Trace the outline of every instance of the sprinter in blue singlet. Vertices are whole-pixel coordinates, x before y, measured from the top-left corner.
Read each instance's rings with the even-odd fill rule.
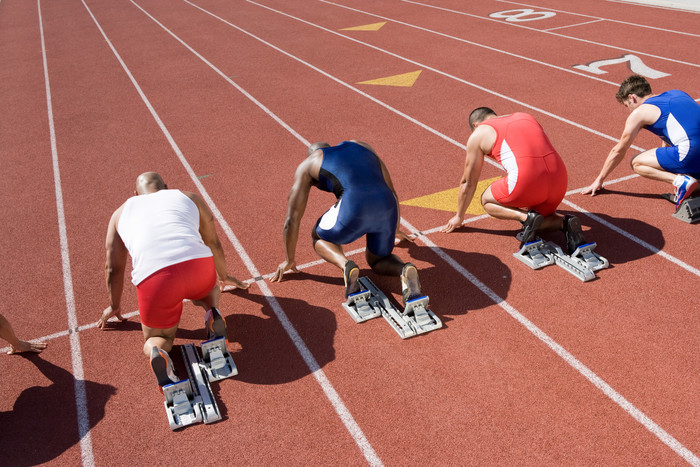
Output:
[[[310,146],[307,158],[298,166],[288,201],[288,212],[284,227],[284,238],[286,259],[279,267],[271,281],[281,281],[285,272],[289,270],[296,271],[295,254],[300,224],[312,185],[336,196],[336,202],[317,222],[312,231],[315,251],[324,259],[340,268],[344,274],[346,297],[359,290],[359,267],[345,256],[342,247],[366,235],[366,259],[373,271],[381,275],[401,276],[404,302],[421,295],[417,269],[412,263],[405,263],[392,253],[395,238],[413,240],[399,229],[399,205],[391,179],[385,165],[368,144],[353,140],[332,147],[327,143],[316,143]]]
[[[616,96],[617,100],[628,108],[631,112],[626,122],[622,137],[609,154],[599,175],[593,183],[582,192],[594,195],[602,186],[603,181],[620,162],[636,137],[640,129],[645,128],[660,137],[664,143],[662,147],[645,151],[635,156],[631,162],[634,171],[641,176],[673,184],[675,188],[675,198],[676,208],[697,189],[700,176],[700,106],[690,95],[676,89],[654,96],[650,85],[644,77],[633,74],[622,83]]]

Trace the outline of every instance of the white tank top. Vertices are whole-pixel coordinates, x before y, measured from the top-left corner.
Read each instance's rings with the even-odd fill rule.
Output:
[[[194,259],[213,256],[209,247],[205,245],[199,232],[199,211],[195,203],[179,190],[161,190],[154,193],[132,197],[126,201],[117,226],[117,231],[132,258],[132,284],[137,285],[156,271],[171,265]]]

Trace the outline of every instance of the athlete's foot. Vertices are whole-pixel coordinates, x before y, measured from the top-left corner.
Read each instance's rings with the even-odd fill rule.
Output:
[[[409,300],[422,296],[422,292],[418,275],[418,271],[415,265],[409,262],[404,264],[401,274],[402,297],[404,307]]]
[[[166,351],[154,346],[151,353],[150,363],[160,387],[180,381],[175,373],[172,361]]]
[[[360,291],[359,274],[360,270],[356,263],[350,260],[348,260],[345,265],[344,270],[345,296],[346,300],[350,295]]]
[[[568,254],[571,255],[577,248],[585,243],[585,239],[583,235],[580,220],[575,216],[569,215],[565,215],[563,219],[563,225],[562,230],[565,235]]]
[[[209,340],[220,337],[226,337],[226,326],[225,321],[222,317],[220,313],[216,308],[212,307],[212,308],[208,310],[205,316],[205,326],[207,330],[207,340]]]
[[[680,207],[681,203],[691,195],[698,185],[698,180],[690,176],[686,175],[678,174],[672,183],[675,188],[675,192],[674,201],[676,208],[676,212]]]
[[[530,210],[527,215],[526,219],[523,223],[523,228],[521,232],[520,245],[520,249],[526,244],[532,242],[535,238],[536,233],[542,223],[544,218],[541,214],[534,210]]]

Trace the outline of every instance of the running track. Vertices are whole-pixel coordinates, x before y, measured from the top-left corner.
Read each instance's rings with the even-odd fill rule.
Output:
[[[618,83],[630,73],[627,63],[604,65],[602,75],[572,67],[632,55],[663,76],[650,80],[656,91],[680,88],[699,98],[700,36],[697,13],[611,2],[407,0],[284,1],[280,0],[0,0],[0,143],[3,173],[0,233],[4,243],[2,309],[22,338],[47,340],[51,345],[41,356],[0,358],[5,381],[0,399],[0,441],[6,465],[82,465],[227,462],[236,465],[592,465],[700,465],[700,324],[695,293],[700,285],[697,227],[670,218],[672,206],[658,196],[666,187],[633,176],[624,163],[614,173],[607,191],[594,199],[577,193],[594,179],[627,114],[613,99]],[[303,270],[277,285],[264,280],[283,258],[281,231],[292,174],[311,141],[359,138],[372,144],[387,164],[402,201],[456,187],[462,168],[469,110],[483,104],[502,114],[526,110],[537,117],[568,165],[570,191],[561,209],[581,216],[586,234],[613,266],[585,285],[555,266],[533,272],[513,258],[512,225],[475,215],[461,231],[446,235],[436,231],[452,214],[434,209],[402,206],[403,229],[422,233],[414,245],[399,245],[396,253],[420,266],[422,284],[445,328],[403,342],[382,319],[356,326],[340,305],[342,281],[333,267],[318,261],[304,233],[296,257]],[[213,385],[225,420],[172,433],[142,350],[138,316],[103,333],[93,327],[107,300],[103,276],[105,230],[110,215],[133,191],[134,177],[148,169],[160,172],[170,186],[201,193],[215,212],[231,273],[253,282],[249,292],[225,294],[221,303],[240,376]],[[202,313],[186,303],[178,343],[203,340]],[[355,83],[421,70],[413,87],[370,86]],[[333,200],[314,192],[301,225],[305,233]],[[532,9],[531,21],[506,21],[513,9]],[[136,310],[134,287],[127,286],[122,307]],[[397,280],[371,276],[385,290],[398,290]],[[378,32],[342,30],[386,21]],[[656,140],[642,134],[634,149],[654,147]],[[348,246],[368,274],[359,243]],[[482,179],[498,177],[501,170],[486,164]]]

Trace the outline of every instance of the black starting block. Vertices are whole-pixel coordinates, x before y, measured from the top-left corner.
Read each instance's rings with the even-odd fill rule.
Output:
[[[400,311],[374,283],[367,277],[360,277],[359,282],[362,287],[361,291],[348,297],[347,301],[343,305],[355,322],[362,322],[382,315],[403,340],[404,339],[434,330],[442,327],[442,322],[428,307],[429,297],[424,296],[409,300],[404,311]]]
[[[679,208],[672,216],[676,218],[690,224],[700,221],[700,197],[692,197],[688,198],[682,202]]]

